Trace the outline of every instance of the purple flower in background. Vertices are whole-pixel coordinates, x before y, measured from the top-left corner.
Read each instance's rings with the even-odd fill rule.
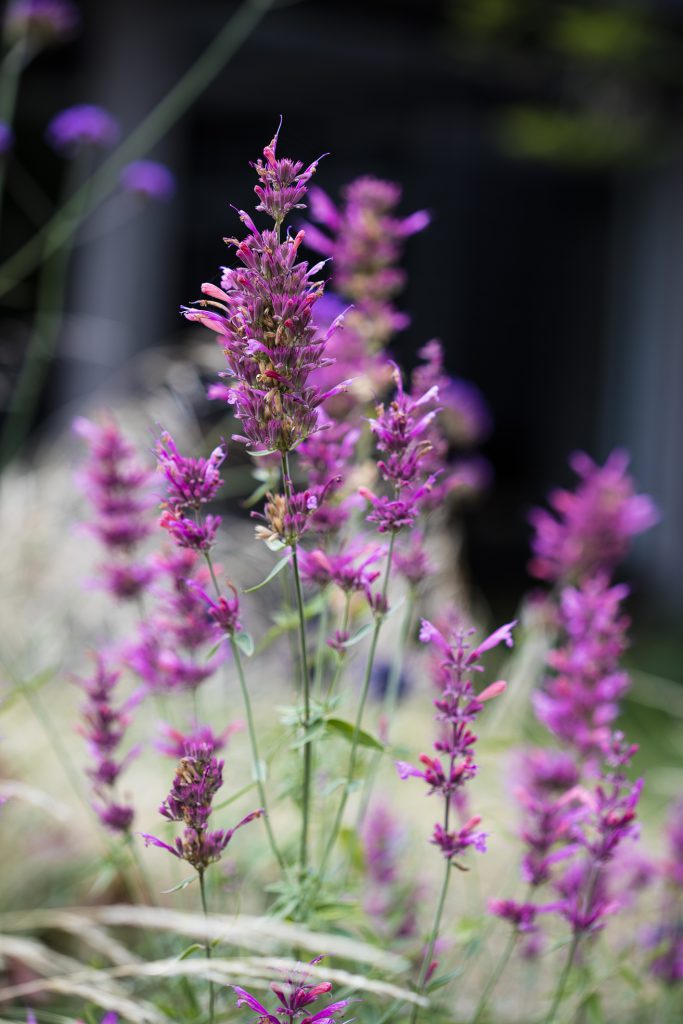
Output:
[[[139,160],[126,165],[121,172],[120,181],[123,190],[147,200],[165,202],[172,198],[176,189],[176,183],[175,178],[170,169],[163,164],[152,160]]]
[[[136,598],[149,587],[156,574],[154,566],[140,559],[137,549],[153,531],[151,508],[153,501],[150,489],[152,473],[140,463],[134,450],[113,421],[98,424],[79,416],[73,423],[73,431],[88,444],[88,457],[84,467],[77,477],[80,488],[93,508],[96,517],[83,528],[96,537],[107,553],[107,560],[99,569],[101,585],[116,597],[123,600]]]
[[[603,467],[598,467],[585,453],[575,453],[569,462],[580,479],[576,491],[557,490],[549,496],[552,512],[542,509],[535,509],[529,518],[536,532],[532,542],[533,556],[528,569],[533,576],[551,582],[571,582],[596,573],[611,574],[616,566],[627,554],[632,538],[650,528],[659,518],[656,508],[648,496],[635,494],[633,479],[627,474],[628,456],[624,451],[617,450],[612,453]]]
[[[381,574],[380,570],[373,567],[386,555],[385,548],[373,546],[362,548],[350,548],[335,554],[316,549],[309,551],[302,550],[299,554],[300,568],[302,577],[305,582],[322,587],[332,583],[348,594],[355,592],[364,593],[367,599],[371,601],[371,587]]]
[[[291,1024],[295,1024],[298,1018],[303,1018],[300,1024],[335,1024],[336,1016],[352,1001],[347,999],[333,1003],[311,1014],[307,1008],[332,989],[331,983],[323,982],[313,985],[306,983],[306,972],[299,969],[290,973],[283,982],[273,982],[270,987],[279,1002],[274,1013],[270,1013],[259,1000],[239,986],[232,986],[238,996],[236,1006],[247,1005],[257,1016],[258,1024],[282,1024],[283,1019]],[[320,955],[311,961],[311,965],[316,965],[324,958]]]
[[[11,127],[3,121],[0,121],[0,156],[7,154],[10,151],[14,144],[14,133]]]
[[[207,552],[213,547],[218,529],[222,520],[220,516],[207,515],[200,523],[175,511],[165,510],[160,519],[160,526],[167,531],[173,540],[179,547],[197,551]]]
[[[418,530],[413,530],[400,549],[394,550],[393,561],[394,568],[404,577],[411,587],[416,588],[424,581],[434,574],[436,570],[429,558],[424,545],[424,535]]]
[[[97,654],[95,673],[91,677],[79,680],[87,698],[82,707],[84,724],[78,729],[86,739],[92,763],[87,771],[92,783],[95,796],[94,808],[100,819],[111,831],[128,832],[133,819],[135,809],[131,806],[120,802],[116,797],[116,784],[119,776],[136,752],[132,751],[122,760],[117,759],[116,754],[131,720],[130,711],[140,698],[140,693],[117,708],[113,703],[113,698],[120,676],[120,672],[109,670],[102,656]]]
[[[398,267],[408,237],[423,230],[429,223],[429,215],[423,210],[404,218],[396,217],[396,210],[401,198],[401,188],[394,183],[368,176],[357,179],[342,190],[343,203],[339,208],[319,187],[311,190],[311,218],[327,230],[327,234],[312,225],[306,225],[307,244],[324,256],[332,258],[332,282],[334,290],[354,304],[348,319],[349,331],[360,339],[363,349],[369,354],[384,348],[392,335],[407,326],[409,318],[395,307],[390,299],[405,286],[405,274]]]
[[[530,903],[520,903],[510,900],[491,899],[488,903],[488,909],[489,913],[511,923],[516,931],[520,933],[530,933],[536,931],[536,917],[540,908]]]
[[[619,701],[630,685],[628,674],[619,670],[618,661],[627,645],[626,635],[629,619],[621,612],[621,603],[629,592],[625,585],[609,586],[606,577],[598,576],[587,580],[579,587],[565,587],[560,594],[559,622],[562,632],[560,646],[550,652],[547,661],[557,674],[547,681],[545,688],[534,695],[534,705],[537,716],[552,732],[574,748],[582,758],[605,754],[611,743],[611,727],[619,712]]]
[[[343,383],[323,391],[309,379],[313,371],[329,364],[325,352],[328,337],[336,327],[336,323],[321,337],[313,320],[314,305],[323,293],[324,284],[315,278],[323,266],[322,262],[310,269],[307,263],[298,261],[298,251],[305,235],[303,231],[281,237],[280,226],[285,215],[294,208],[299,208],[317,161],[304,170],[301,163],[276,157],[278,134],[264,150],[264,159],[254,164],[261,183],[256,186],[260,209],[275,219],[275,229],[260,231],[246,212],[240,211],[240,217],[247,230],[247,238],[227,240],[234,247],[240,265],[236,269],[224,268],[220,287],[208,282],[201,287],[206,298],[196,304],[198,308],[182,310],[187,319],[203,324],[218,334],[226,358],[228,378],[233,380],[228,397],[245,433],[234,436],[256,452],[271,451],[286,453],[318,429],[318,408],[324,401],[344,388]]]
[[[237,830],[262,815],[262,810],[253,811],[231,829],[208,831],[208,822],[213,810],[212,803],[216,794],[223,784],[223,761],[219,761],[214,757],[210,746],[201,744],[193,748],[180,759],[170,793],[160,808],[160,812],[168,821],[184,823],[185,827],[182,836],[176,839],[172,846],[149,834],[142,834],[146,845],[152,845],[165,849],[176,857],[186,861],[202,874],[211,863],[218,861]]]
[[[51,147],[63,155],[74,156],[86,147],[106,149],[116,144],[119,136],[118,122],[106,111],[98,106],[85,104],[66,109],[59,113],[50,121],[46,133],[47,140]]]
[[[450,825],[451,806],[465,784],[477,774],[477,766],[474,759],[474,745],[477,738],[470,727],[483,708],[485,702],[503,692],[506,684],[501,680],[491,684],[476,695],[470,676],[481,668],[477,664],[483,654],[501,643],[511,646],[513,622],[499,628],[472,650],[466,640],[474,631],[457,631],[450,640],[430,622],[423,619],[420,634],[421,642],[432,645],[437,659],[437,675],[440,693],[434,702],[442,732],[433,745],[437,756],[421,754],[419,759],[423,767],[419,769],[405,762],[396,762],[399,778],[419,777],[427,784],[429,794],[439,792],[445,800],[444,823],[436,823],[431,841],[440,848],[445,859],[454,860],[470,847],[482,853],[486,848],[486,834],[476,830],[481,820],[479,816],[472,816],[460,828],[453,829]]]
[[[168,432],[163,432],[157,443],[155,451],[160,469],[164,477],[166,486],[164,505],[174,512],[187,509],[199,510],[202,504],[212,501],[223,483],[219,471],[227,453],[223,445],[218,445],[207,459],[202,457],[194,458],[182,456],[171,436]]]
[[[11,0],[5,14],[5,35],[11,42],[23,38],[27,39],[29,46],[34,48],[56,44],[67,40],[76,34],[80,26],[80,15],[77,7],[69,0]]]
[[[244,722],[236,721],[227,726],[220,734],[215,734],[210,726],[195,722],[190,729],[184,732],[165,723],[161,723],[160,730],[163,736],[154,743],[157,750],[164,755],[179,760],[196,748],[200,747],[212,755],[225,748],[230,737],[244,728]]]

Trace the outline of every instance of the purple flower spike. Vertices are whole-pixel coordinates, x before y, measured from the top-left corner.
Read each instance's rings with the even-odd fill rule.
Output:
[[[307,1008],[332,989],[331,983],[323,982],[313,985],[306,983],[306,971],[298,970],[293,972],[281,983],[271,982],[271,988],[278,1001],[275,1013],[271,1013],[259,1000],[239,986],[232,986],[238,998],[236,1003],[238,1007],[245,1005],[257,1016],[257,1024],[282,1024],[283,1018],[293,1024],[301,1017],[301,1024],[335,1024],[337,1015],[350,1004],[353,1000],[343,1000],[330,1004],[310,1015]],[[311,962],[312,966],[318,964],[323,957],[316,957]]]
[[[146,200],[164,202],[169,201],[174,195],[176,188],[176,184],[174,176],[167,166],[161,163],[149,160],[139,160],[126,165],[121,172],[120,179],[121,186],[125,192],[130,193]]]
[[[325,352],[328,339],[339,324],[335,322],[322,337],[313,321],[314,306],[323,293],[324,283],[316,278],[323,266],[322,262],[311,268],[298,258],[305,232],[281,234],[281,223],[288,211],[301,207],[308,180],[315,170],[317,161],[304,170],[302,163],[276,157],[277,134],[254,166],[260,179],[256,189],[260,201],[258,209],[269,214],[275,222],[274,229],[260,231],[245,211],[238,213],[247,233],[244,239],[233,238],[225,240],[235,249],[238,267],[224,268],[220,286],[206,282],[201,289],[206,298],[182,311],[187,319],[202,324],[218,334],[227,361],[227,377],[233,379],[227,397],[242,425],[243,434],[235,436],[256,453],[275,451],[285,454],[319,429],[318,409],[325,400],[345,389],[346,382],[323,390],[310,380],[312,372],[330,364]]]
[[[105,149],[110,148],[118,142],[119,132],[118,123],[106,110],[94,105],[80,105],[62,111],[53,118],[47,128],[46,137],[50,146],[60,154],[71,157],[76,155],[86,147]]]
[[[659,518],[655,505],[648,496],[634,494],[634,480],[627,474],[628,456],[624,451],[613,451],[603,467],[598,467],[585,453],[576,453],[570,463],[580,479],[575,492],[560,490],[551,494],[549,501],[553,512],[537,508],[530,517],[535,533],[533,548],[534,556],[529,566],[532,575],[547,581],[576,582],[591,574],[603,573],[609,576],[628,551],[632,538],[655,524]]]
[[[433,745],[437,756],[420,754],[421,769],[405,762],[395,763],[400,779],[414,777],[422,779],[428,787],[428,795],[438,792],[444,799],[444,823],[435,824],[431,842],[439,848],[446,859],[460,866],[456,859],[470,847],[485,853],[487,834],[476,830],[481,820],[479,816],[472,816],[458,828],[453,829],[450,823],[451,806],[461,797],[463,788],[478,772],[473,752],[477,737],[470,727],[484,707],[485,702],[503,692],[505,683],[497,681],[477,696],[469,676],[480,668],[474,664],[482,653],[501,642],[511,641],[510,630],[512,624],[500,628],[471,652],[465,638],[472,634],[458,631],[451,641],[427,620],[423,620],[420,635],[421,641],[434,645],[436,657],[432,665],[440,693],[433,703],[437,711],[436,719],[442,725],[442,733]]]
[[[166,488],[164,505],[175,513],[186,509],[199,510],[202,505],[213,500],[223,483],[219,471],[227,453],[224,445],[219,445],[208,458],[192,458],[181,455],[171,435],[167,432],[163,432],[157,443],[155,450],[160,469],[164,476]]]
[[[208,822],[213,810],[212,805],[214,797],[223,784],[223,762],[215,758],[209,745],[201,744],[192,748],[180,759],[170,793],[159,809],[162,816],[170,821],[183,823],[185,827],[182,835],[171,845],[150,834],[142,834],[146,845],[152,845],[166,850],[176,857],[186,861],[202,874],[210,864],[219,860],[237,830],[252,821],[262,816],[264,812],[260,809],[250,813],[231,829],[208,831]]]

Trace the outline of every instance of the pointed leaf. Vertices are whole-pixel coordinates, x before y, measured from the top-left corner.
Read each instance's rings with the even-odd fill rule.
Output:
[[[370,621],[359,628],[353,636],[343,643],[343,648],[348,648],[356,645],[375,628],[375,621]]]
[[[282,571],[289,562],[291,557],[291,552],[289,552],[284,557],[279,560],[264,580],[260,583],[252,587],[246,589],[243,593],[249,593],[257,591],[266,585]]]
[[[246,657],[251,657],[254,652],[254,641],[250,634],[243,632],[238,632],[233,638],[236,645]]]
[[[161,894],[170,894],[179,891],[183,890],[186,888],[196,880],[197,876],[195,873],[193,876],[189,876],[171,888],[166,890],[161,890]]]
[[[352,723],[339,718],[333,717],[326,720],[327,729],[341,736],[349,742],[353,742],[355,727]],[[361,746],[382,752],[384,751],[385,747],[379,740],[363,729],[358,729],[356,742]]]
[[[178,961],[182,961],[188,958],[197,952],[205,953],[204,947],[198,943],[193,943],[180,953],[176,958]]]

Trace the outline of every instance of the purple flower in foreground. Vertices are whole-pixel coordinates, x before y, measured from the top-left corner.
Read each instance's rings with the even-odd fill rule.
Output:
[[[50,121],[46,133],[46,138],[51,147],[63,155],[75,156],[84,148],[90,146],[103,149],[110,148],[117,142],[119,135],[118,122],[106,111],[99,106],[85,104],[66,109],[59,113]]]
[[[14,143],[14,133],[11,127],[3,121],[0,121],[0,156],[4,155],[10,151]]]
[[[256,452],[271,451],[286,453],[318,429],[318,409],[325,399],[345,388],[341,384],[324,392],[309,379],[313,371],[329,363],[325,353],[327,338],[338,325],[332,325],[327,335],[321,337],[313,320],[314,305],[323,293],[324,283],[316,278],[323,264],[309,268],[308,263],[298,261],[298,251],[305,236],[303,231],[281,237],[280,226],[285,213],[300,207],[310,175],[315,171],[315,162],[305,170],[299,162],[276,158],[277,133],[255,166],[261,183],[256,187],[261,209],[275,220],[275,229],[260,231],[246,212],[240,211],[240,217],[247,230],[246,238],[227,240],[234,247],[240,265],[234,269],[224,267],[220,287],[208,282],[201,287],[206,298],[197,303],[198,308],[182,310],[187,319],[204,324],[219,335],[227,363],[227,375],[235,380],[228,394],[244,434],[234,436]]]
[[[460,828],[452,829],[449,824],[451,808],[465,784],[475,776],[477,768],[474,758],[474,745],[477,738],[470,728],[486,702],[504,691],[506,684],[502,681],[495,682],[476,695],[470,676],[481,669],[477,664],[482,654],[501,643],[512,645],[511,629],[516,623],[509,623],[494,632],[475,648],[471,649],[465,638],[473,632],[458,631],[451,641],[427,620],[422,620],[420,641],[433,645],[437,659],[435,673],[441,692],[434,702],[442,733],[433,745],[437,756],[421,754],[419,760],[424,768],[418,769],[405,762],[396,762],[399,778],[419,777],[427,784],[429,795],[437,791],[444,799],[444,822],[435,825],[431,842],[439,847],[446,858],[453,861],[470,846],[482,853],[486,850],[486,834],[475,830],[482,819],[473,815]]]
[[[215,543],[216,535],[222,520],[220,516],[207,515],[202,522],[198,522],[180,513],[165,509],[160,519],[160,526],[167,531],[175,543],[180,547],[195,551],[209,551]]]
[[[59,43],[73,37],[80,25],[80,17],[77,7],[69,0],[11,0],[5,15],[5,34],[10,41],[26,37],[30,46],[35,47],[45,46]]]
[[[633,537],[654,525],[659,517],[655,506],[648,496],[635,494],[633,479],[627,474],[628,456],[624,451],[613,451],[604,466],[598,466],[584,453],[575,453],[569,462],[580,479],[576,491],[557,490],[549,496],[552,512],[542,509],[535,509],[529,518],[536,532],[532,544],[534,554],[528,569],[533,576],[550,582],[579,580],[585,576],[599,572],[610,575],[618,563],[625,557]]]
[[[282,1024],[283,1018],[291,1024],[301,1018],[301,1024],[334,1024],[338,1014],[350,1004],[351,1000],[342,1000],[328,1005],[312,1014],[308,1012],[308,1007],[333,989],[331,983],[323,982],[313,985],[306,983],[306,971],[298,970],[292,972],[283,983],[273,982],[270,986],[279,1003],[272,1014],[259,1000],[239,986],[232,986],[237,996],[237,1006],[247,1005],[257,1016],[258,1024]],[[320,956],[311,960],[311,965],[316,965],[324,958]]]
[[[139,160],[126,165],[121,172],[120,179],[121,186],[125,192],[131,193],[144,199],[163,202],[171,199],[175,193],[176,185],[174,176],[168,167],[161,163],[150,160]]]
[[[184,823],[185,827],[182,836],[177,838],[172,846],[149,834],[142,834],[146,845],[153,845],[166,850],[178,858],[186,861],[202,874],[211,863],[218,861],[237,829],[262,816],[263,810],[253,811],[229,830],[208,830],[208,821],[213,809],[212,804],[214,797],[223,784],[223,761],[216,760],[209,745],[201,744],[193,748],[179,761],[171,791],[160,808],[160,813],[169,821]]]

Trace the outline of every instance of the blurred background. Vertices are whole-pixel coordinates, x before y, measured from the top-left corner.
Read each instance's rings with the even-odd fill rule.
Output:
[[[30,240],[62,195],[70,164],[45,146],[45,127],[58,110],[79,103],[97,103],[118,118],[124,138],[170,90],[233,16],[244,19],[232,55],[147,154],[168,164],[178,181],[171,202],[134,206],[118,192],[98,203],[81,228],[68,271],[65,306],[54,353],[26,420],[31,432],[18,457],[33,460],[46,440],[53,442],[83,404],[115,391],[135,397],[161,386],[171,364],[180,393],[197,332],[177,312],[227,258],[222,240],[239,226],[232,206],[253,207],[250,167],[284,115],[279,152],[308,162],[324,152],[316,182],[336,198],[341,185],[366,172],[397,181],[404,187],[403,214],[427,207],[434,222],[407,246],[408,286],[398,302],[413,320],[395,342],[396,355],[408,369],[428,338],[443,339],[450,373],[474,380],[491,405],[495,427],[484,449],[496,473],[489,493],[466,513],[466,565],[493,606],[509,610],[527,587],[528,512],[552,487],[573,482],[566,458],[579,447],[601,462],[616,445],[628,448],[638,488],[655,497],[663,522],[639,541],[630,568],[649,670],[675,679],[683,651],[679,628],[683,606],[683,475],[680,471],[680,440],[683,433],[683,6],[671,0],[586,3],[548,0],[310,0],[239,5],[225,0],[81,0],[82,26],[69,39],[38,54],[22,76],[14,122],[16,141],[7,159],[7,190],[2,221],[0,284],[7,259]],[[0,407],[9,409],[29,342],[40,274],[31,266],[3,289],[0,334]]]

